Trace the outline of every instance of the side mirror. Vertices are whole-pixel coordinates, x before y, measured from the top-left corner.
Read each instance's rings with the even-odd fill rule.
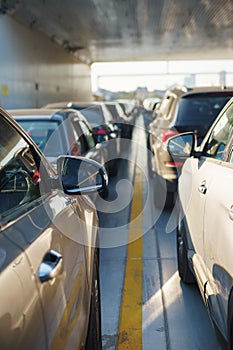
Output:
[[[168,150],[173,159],[177,159],[184,160],[192,155],[195,147],[196,145],[196,140],[195,135],[192,131],[187,133],[179,134],[179,135],[172,137],[168,140],[167,147]]]
[[[108,183],[108,177],[105,169],[97,162],[93,160],[87,159],[83,157],[61,156],[57,160],[57,166],[58,176],[63,190],[66,194],[73,195],[87,194],[95,192],[101,192],[106,190]]]

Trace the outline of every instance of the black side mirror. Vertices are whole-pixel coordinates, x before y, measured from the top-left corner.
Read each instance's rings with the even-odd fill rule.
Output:
[[[195,135],[193,132],[190,132],[186,133],[180,134],[170,138],[168,141],[167,146],[169,152],[172,157],[172,158],[177,159],[184,160],[192,155],[194,151],[194,149],[196,145],[196,140]]]
[[[63,189],[65,193],[70,195],[85,194],[96,192],[101,192],[106,190],[108,183],[108,177],[105,169],[97,162],[93,160],[87,159],[83,157],[61,156],[57,160],[57,169],[60,182]]]

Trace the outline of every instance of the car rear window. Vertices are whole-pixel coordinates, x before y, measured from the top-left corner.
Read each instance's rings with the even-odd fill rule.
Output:
[[[108,109],[111,113],[114,118],[117,118],[118,117],[118,113],[116,107],[116,105],[110,104],[106,104],[106,105]]]
[[[100,106],[91,106],[87,108],[82,108],[80,111],[91,125],[92,124],[100,125],[104,124],[104,118],[102,110]]]
[[[55,137],[54,137],[50,139],[50,138],[55,130],[57,131],[59,124],[57,121],[47,120],[49,121],[43,121],[38,119],[36,120],[25,120],[21,120],[17,118],[17,121],[29,135],[40,149],[43,153],[44,152],[46,148],[46,153],[45,151],[46,156],[53,156],[55,157],[62,153],[62,145],[59,137],[57,137],[56,138],[56,142],[52,142],[52,141]],[[53,146],[51,145],[54,144]]]
[[[173,124],[177,126],[186,125],[194,125],[211,124],[215,119],[221,110],[228,101],[233,95],[233,91],[232,93],[227,95],[225,94],[220,96],[216,94],[198,94],[187,96],[182,97],[180,100],[176,118]]]

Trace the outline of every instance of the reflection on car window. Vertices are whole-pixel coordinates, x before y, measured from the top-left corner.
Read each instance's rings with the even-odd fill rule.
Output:
[[[90,131],[85,123],[81,121],[80,124],[82,131],[88,143],[89,149],[91,149],[95,147],[95,143],[92,132]]]
[[[65,158],[62,167],[62,182],[65,189],[71,192],[73,188],[80,189],[84,189],[85,187],[94,186],[101,187],[102,181],[98,166],[90,162],[90,163],[86,161],[84,162],[80,160],[78,161],[74,158]]]
[[[90,106],[90,107],[82,109],[80,112],[82,113],[89,123],[92,123],[98,125],[102,125],[104,122],[104,118],[102,110],[100,106]]]
[[[29,203],[40,196],[39,186],[40,178],[40,174],[28,145],[24,139],[17,133],[17,131],[2,118],[0,120],[0,218],[2,218],[25,204]]]
[[[205,151],[206,155],[216,159],[224,159],[224,150],[230,134],[232,130],[233,118],[233,103],[224,113],[217,123],[213,129],[208,141],[205,147]]]
[[[71,124],[71,130],[68,129],[70,129],[67,124],[67,130],[69,130],[70,134],[69,136],[70,148],[68,152],[65,153],[70,154],[73,156],[81,156],[85,151],[86,147],[85,142],[83,139],[83,137],[80,137],[80,129],[78,120],[75,120],[75,118],[70,118],[69,120]]]
[[[56,157],[60,154],[62,154],[62,149],[63,149],[61,141],[61,137],[59,129],[60,124],[56,121],[52,120],[46,120],[46,121],[34,118],[34,120],[30,119],[30,120],[22,120],[17,118],[17,121],[29,135],[37,145],[44,154],[48,157]]]
[[[181,97],[179,104],[179,108],[177,116],[176,125],[183,125],[184,122],[187,125],[192,125],[205,124],[209,125],[215,120],[217,116],[224,106],[232,96],[230,95],[218,96],[214,96],[206,94],[199,95],[197,94]]]

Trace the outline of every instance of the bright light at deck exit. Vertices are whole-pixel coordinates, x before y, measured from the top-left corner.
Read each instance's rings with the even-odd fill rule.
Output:
[[[100,88],[112,91],[132,91],[139,87],[146,87],[150,91],[158,89],[163,90],[175,84],[184,84],[188,86],[215,86],[220,85],[233,86],[233,60],[206,60],[204,61],[191,60],[187,61],[159,61],[137,62],[109,62],[95,63],[91,65],[92,75],[92,91],[96,91]]]

